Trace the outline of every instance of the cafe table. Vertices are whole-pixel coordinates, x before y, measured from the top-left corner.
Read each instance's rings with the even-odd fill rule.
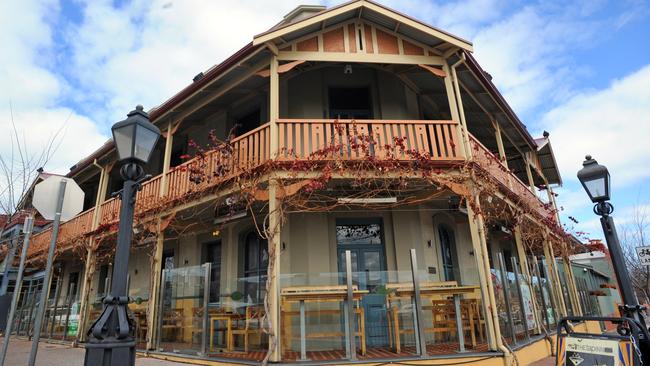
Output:
[[[454,305],[456,326],[460,352],[465,352],[465,342],[462,324],[462,317],[460,301],[463,294],[474,294],[480,287],[475,285],[455,286],[436,286],[434,282],[430,285],[424,284],[419,287],[420,297],[424,298],[443,297],[452,297]],[[401,298],[413,298],[415,294],[412,283],[406,284],[387,284],[386,288],[390,290],[389,301]],[[399,327],[395,323],[395,335],[396,345],[399,349]]]
[[[345,304],[344,308],[346,351],[350,358],[349,340],[350,338],[348,320],[349,322],[347,301],[348,294],[346,285],[320,285],[318,286],[306,286],[286,287],[281,290],[281,296],[283,304],[298,303],[299,307],[300,331],[300,361],[307,361],[306,352],[306,318],[305,303],[343,302]],[[365,294],[369,294],[369,290],[359,290],[357,286],[353,286],[353,301],[359,302]],[[359,332],[363,332],[362,328]],[[366,345],[362,345],[364,349]]]

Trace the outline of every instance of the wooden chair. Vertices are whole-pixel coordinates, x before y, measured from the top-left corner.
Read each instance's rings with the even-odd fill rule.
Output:
[[[261,335],[263,333],[262,324],[262,320],[265,315],[265,311],[264,306],[254,305],[256,306],[247,306],[246,309],[244,322],[242,328],[236,328],[231,330],[228,336],[228,341],[230,345],[234,345],[235,337],[238,336],[243,336],[244,340],[244,352],[248,352],[249,338],[250,334],[257,334]]]
[[[192,336],[191,341],[193,345],[195,338],[201,338],[203,333],[203,323],[204,307],[192,307]]]
[[[175,340],[179,340],[179,334],[182,341],[183,337],[183,330],[184,332],[183,323],[183,308],[177,309],[171,309],[166,311],[163,316],[161,330],[162,334],[166,330],[173,332],[174,330],[178,331],[175,335]]]
[[[142,309],[134,309],[133,313],[136,329],[136,341],[140,342],[144,342],[146,341],[148,326],[146,310]]]

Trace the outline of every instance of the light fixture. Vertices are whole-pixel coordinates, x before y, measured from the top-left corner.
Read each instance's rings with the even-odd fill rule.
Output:
[[[221,224],[229,222],[238,219],[243,218],[247,216],[247,211],[241,211],[231,214],[229,214],[215,218],[213,223],[216,224]]]
[[[606,167],[597,163],[590,155],[586,155],[586,159],[583,163],[583,167],[577,174],[577,176],[592,202],[598,203],[610,200],[610,176]]]
[[[338,198],[338,203],[347,204],[373,204],[392,203],[396,203],[397,201],[396,197],[386,197],[384,198]]]
[[[112,132],[120,161],[126,161],[130,162],[137,161],[144,164],[148,162],[152,152],[160,136],[160,130],[149,121],[148,113],[144,112],[142,105],[137,105],[136,109],[127,114],[127,119],[116,123],[112,128]]]
[[[351,64],[346,64],[344,67],[344,74],[352,74],[353,71],[352,66]]]

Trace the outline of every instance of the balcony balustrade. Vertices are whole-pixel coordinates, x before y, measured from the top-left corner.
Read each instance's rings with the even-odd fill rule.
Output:
[[[278,143],[277,161],[343,159],[352,161],[369,156],[379,159],[412,160],[423,156],[435,163],[453,164],[464,160],[460,148],[461,144],[456,122],[450,121],[416,120],[387,120],[277,119]],[[258,167],[271,160],[270,142],[271,136],[270,124],[268,123],[231,140],[231,149],[219,149],[207,152],[171,169],[167,174],[168,188],[166,194],[161,194],[163,187],[162,174],[152,178],[143,184],[137,196],[136,214],[142,214],[154,208],[182,200],[192,193],[202,191]],[[474,160],[503,186],[529,204],[543,217],[553,217],[552,211],[512,173],[486,148],[470,134],[470,143],[474,151]],[[93,231],[94,207],[61,224],[59,242],[65,245]],[[116,224],[119,219],[120,199],[115,197],[103,202],[100,206],[98,227]],[[46,251],[51,235],[51,228],[35,235],[29,251],[30,258],[37,253]],[[358,139],[365,139],[369,146],[368,151],[361,151]]]

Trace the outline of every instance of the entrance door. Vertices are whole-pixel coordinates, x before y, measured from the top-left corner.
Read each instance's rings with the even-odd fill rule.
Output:
[[[210,270],[211,268],[209,288],[210,286],[209,295],[209,303],[216,303],[220,302],[220,285],[221,263],[221,241],[216,241],[214,242],[206,243],[206,253],[204,262],[211,263]]]
[[[366,319],[366,342],[368,346],[384,346],[388,344],[387,332],[385,298],[383,294],[374,292],[378,287],[385,285],[385,256],[382,227],[380,218],[370,220],[338,220],[336,227],[338,262],[339,272],[345,273],[345,253],[348,249],[351,253],[351,265],[353,273],[353,283],[363,290],[368,290],[369,294],[364,296],[362,302]],[[344,276],[341,281],[345,281]]]
[[[445,225],[438,225],[438,231],[440,242],[440,249],[441,253],[444,278],[445,281],[457,281],[459,277],[456,272],[458,271],[456,251],[454,232]]]

